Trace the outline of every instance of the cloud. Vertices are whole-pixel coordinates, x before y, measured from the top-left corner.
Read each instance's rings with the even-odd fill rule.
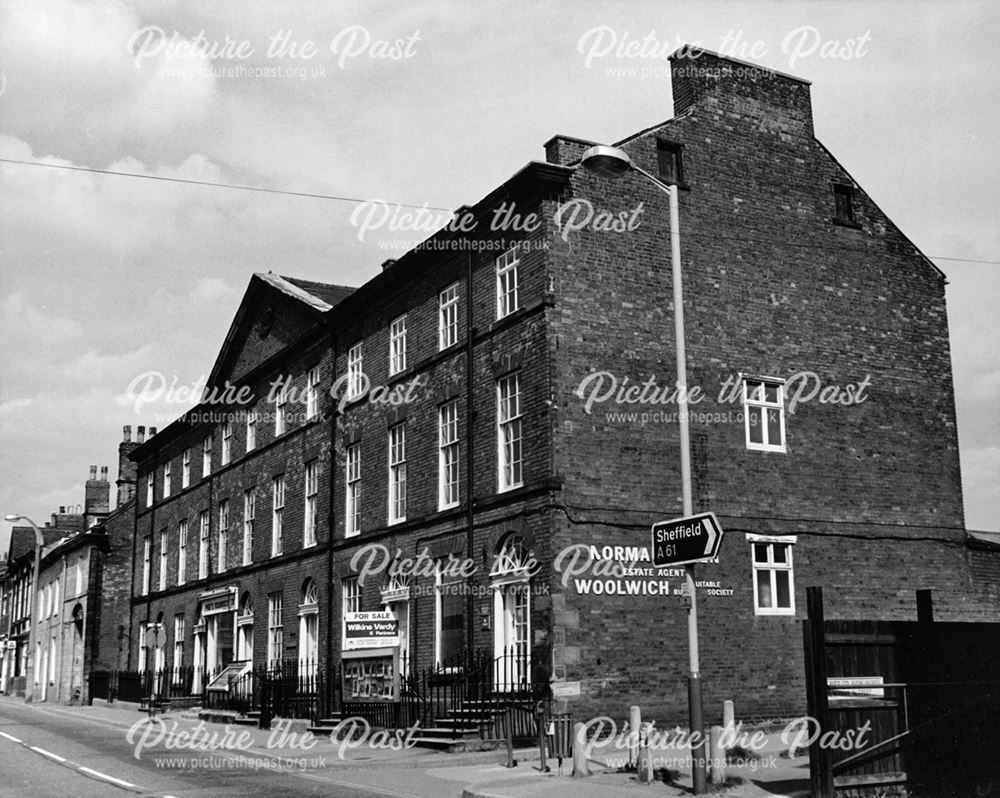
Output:
[[[186,72],[176,73],[177,61],[161,54],[141,69],[136,68],[126,45],[140,27],[139,18],[123,4],[109,0],[51,0],[45,3],[15,2],[7,4],[0,29],[0,49],[4,54],[4,72],[8,83],[3,97],[8,131],[71,155],[92,149],[109,150],[132,139],[172,134],[202,117],[210,107],[215,95],[215,79],[210,70],[194,68],[208,65],[204,59],[185,59]]]
[[[192,301],[201,305],[212,305],[221,300],[228,300],[236,292],[223,280],[218,278],[206,277],[197,281],[191,290],[189,296]]]

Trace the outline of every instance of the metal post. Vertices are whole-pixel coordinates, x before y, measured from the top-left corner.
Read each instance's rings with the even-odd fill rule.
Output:
[[[678,420],[681,456],[681,469],[683,516],[691,516],[693,512],[686,362],[678,198],[676,185],[670,185],[668,194],[669,200],[671,255],[673,286],[676,362],[678,397]],[[706,742],[704,732],[702,696],[698,643],[697,602],[694,564],[688,564],[685,568],[689,603],[688,622],[689,654],[689,705],[691,742],[693,791],[695,795],[705,794],[707,785],[706,758]]]

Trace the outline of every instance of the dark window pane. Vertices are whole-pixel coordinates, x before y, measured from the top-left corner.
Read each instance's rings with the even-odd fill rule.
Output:
[[[660,144],[658,151],[658,168],[659,176],[664,182],[671,183],[676,183],[680,181],[679,168],[679,160],[680,156],[678,151],[664,144]]]
[[[790,589],[790,571],[774,571],[777,594],[777,599],[776,606],[782,608],[791,608]]]
[[[836,218],[841,221],[854,222],[853,193],[852,187],[844,185],[834,185],[835,203],[835,210]]]
[[[781,431],[780,412],[776,409],[771,409],[767,411],[768,423],[768,443],[772,445],[781,445],[783,442],[781,436]]]
[[[754,561],[760,563],[767,563],[767,544],[756,543],[753,547],[754,551]]]
[[[772,544],[773,556],[773,561],[776,563],[787,563],[786,555],[788,544]]]
[[[775,384],[765,384],[765,398],[768,403],[778,403],[778,386]]]
[[[761,408],[749,407],[747,409],[749,425],[749,432],[750,442],[755,443],[763,443],[762,412]]]

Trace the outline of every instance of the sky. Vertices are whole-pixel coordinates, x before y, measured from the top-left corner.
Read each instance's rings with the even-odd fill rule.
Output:
[[[178,395],[208,375],[252,273],[264,271],[357,286],[447,218],[438,211],[477,201],[530,160],[544,160],[543,143],[557,133],[610,143],[673,115],[666,56],[685,41],[811,80],[816,134],[887,214],[945,272],[967,527],[1000,531],[1000,223],[1000,102],[1000,13],[991,2],[585,2],[434,2],[113,2],[109,0],[14,1],[0,4],[0,158],[74,168],[52,168],[0,162],[0,510],[44,521],[58,506],[81,503],[89,464],[108,465],[114,480],[123,424],[163,427],[191,404]],[[297,196],[114,175],[110,171],[344,199]],[[162,379],[176,394],[137,406],[137,388]],[[10,524],[0,524],[0,550],[6,550]]]

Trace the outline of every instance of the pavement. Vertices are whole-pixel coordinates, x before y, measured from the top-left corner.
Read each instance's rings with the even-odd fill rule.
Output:
[[[356,791],[350,794],[383,795],[399,798],[603,798],[688,795],[692,794],[689,751],[667,740],[651,752],[656,776],[651,784],[640,783],[635,773],[620,765],[620,752],[597,746],[590,752],[590,776],[573,778],[571,760],[563,760],[561,770],[554,758],[548,759],[549,772],[541,772],[538,748],[514,750],[517,767],[508,768],[506,750],[452,753],[407,746],[405,733],[377,732],[356,728],[352,739],[336,740],[304,733],[301,725],[275,720],[271,730],[200,720],[196,710],[164,713],[154,725],[132,705],[98,705],[82,707],[38,704],[26,706],[54,721],[118,729],[112,735],[123,759],[162,778],[170,772],[166,760],[189,757],[183,766],[190,781],[197,782],[196,765],[215,770],[260,769],[260,776],[282,773],[291,795],[323,783]],[[728,786],[709,786],[709,794],[748,798],[809,798],[808,758],[804,754],[789,758],[776,732],[762,735],[751,758],[727,766]],[[23,700],[0,696],[0,709],[9,703],[24,707]]]

